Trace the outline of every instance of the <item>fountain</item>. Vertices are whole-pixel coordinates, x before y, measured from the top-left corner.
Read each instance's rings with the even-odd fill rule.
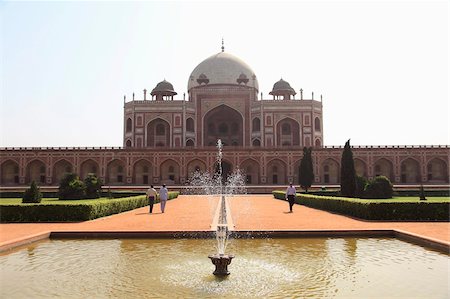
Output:
[[[230,273],[227,268],[231,261],[234,257],[234,255],[225,254],[225,250],[227,242],[229,232],[227,218],[227,207],[224,193],[223,184],[222,161],[223,151],[223,145],[220,139],[217,142],[218,154],[217,159],[219,174],[218,178],[220,189],[219,187],[221,197],[218,209],[219,209],[219,213],[218,222],[216,228],[216,236],[218,253],[208,256],[212,262],[215,266],[215,271],[212,273],[217,276],[229,275]]]

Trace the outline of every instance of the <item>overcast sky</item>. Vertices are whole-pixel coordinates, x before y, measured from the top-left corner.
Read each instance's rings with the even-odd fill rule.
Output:
[[[431,1],[363,1],[253,2],[0,2],[1,33],[0,48],[1,61],[0,146],[121,146],[123,142],[123,96],[136,92],[136,99],[141,99],[144,87],[149,91],[164,78],[173,84],[180,100],[186,91],[189,74],[203,60],[220,51],[222,36],[225,40],[225,51],[239,57],[250,65],[258,77],[260,89],[266,99],[274,83],[282,77],[299,93],[301,87],[306,98],[313,92],[317,100],[323,93],[324,145],[343,145],[349,137],[354,145],[425,145],[450,144],[449,99],[449,1]]]

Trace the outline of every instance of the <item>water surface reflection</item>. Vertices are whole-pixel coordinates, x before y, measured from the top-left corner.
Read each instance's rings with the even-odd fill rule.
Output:
[[[182,297],[187,298],[277,298],[294,297],[323,298],[374,297],[449,298],[449,284],[448,280],[450,259],[447,255],[394,239],[384,238],[318,238],[302,239],[288,238],[284,239],[247,239],[233,240],[228,246],[227,252],[235,254],[235,258],[229,268],[231,275],[221,279],[212,275],[214,268],[207,256],[214,252],[213,240],[203,239],[150,240],[142,239],[100,240],[53,240],[36,243],[0,256],[0,298],[164,298]]]

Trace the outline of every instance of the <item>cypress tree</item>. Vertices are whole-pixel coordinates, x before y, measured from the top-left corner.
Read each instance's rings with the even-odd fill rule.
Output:
[[[346,142],[342,156],[341,163],[341,195],[347,197],[354,197],[356,189],[356,174],[354,164],[353,156],[350,145],[350,139]]]
[[[310,148],[304,147],[303,152],[303,156],[300,165],[299,182],[301,187],[307,192],[308,192],[308,188],[310,188],[314,179],[313,167],[312,162],[312,155],[311,157],[312,148]]]

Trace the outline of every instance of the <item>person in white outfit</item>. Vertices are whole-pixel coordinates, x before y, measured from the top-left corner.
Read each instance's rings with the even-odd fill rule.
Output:
[[[147,191],[147,198],[149,202],[149,213],[152,213],[153,209],[153,206],[157,197],[157,192],[154,188],[152,184],[149,189]]]
[[[161,211],[163,214],[165,210],[165,206],[168,199],[168,189],[167,189],[165,184],[163,184],[159,191],[160,200],[161,206]]]
[[[286,190],[286,198],[289,202],[290,213],[291,212],[292,214],[293,210],[292,209],[295,202],[296,190],[294,186],[293,186],[291,182],[289,186]]]

